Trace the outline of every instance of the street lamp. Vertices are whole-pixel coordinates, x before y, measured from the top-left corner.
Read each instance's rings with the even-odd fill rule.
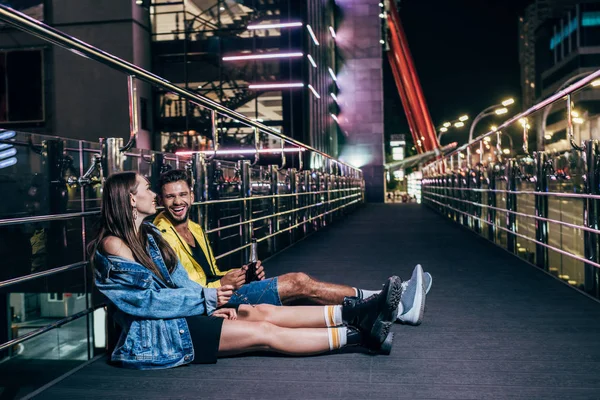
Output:
[[[547,119],[552,108],[555,103],[550,103],[544,110],[542,118],[542,135],[539,135],[538,144],[538,150],[544,150],[545,144],[545,135],[547,124]],[[565,88],[575,81],[581,79],[596,71],[586,72],[580,73],[572,77],[567,80],[555,90],[553,94],[557,93]],[[596,88],[600,86],[600,79],[597,79],[591,82],[591,86]],[[573,118],[573,122],[577,123],[583,123],[583,121],[580,117],[577,122]],[[575,116],[576,118],[579,116]]]
[[[493,115],[500,115],[504,114],[508,112],[507,106],[514,104],[514,98],[510,98],[505,100],[498,104],[493,105],[485,109],[478,114],[471,125],[469,134],[469,138],[468,143],[472,143],[473,135],[475,127],[480,120],[488,116]]]
[[[445,133],[453,126],[456,128],[460,128],[465,126],[464,121],[466,121],[469,119],[468,115],[463,115],[461,116],[455,120],[447,122],[444,122],[442,126],[437,130],[439,130],[438,141],[439,143],[441,140],[441,136]]]

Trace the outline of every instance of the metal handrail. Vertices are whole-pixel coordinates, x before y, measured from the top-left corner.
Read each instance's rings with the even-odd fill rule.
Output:
[[[26,282],[32,280],[39,278],[57,274],[63,272],[78,269],[85,266],[89,263],[86,261],[79,262],[51,269],[37,273],[31,274],[16,278],[4,281],[0,281],[0,289],[13,285]]]
[[[36,222],[42,222],[62,220],[66,220],[76,218],[92,216],[101,214],[99,210],[95,211],[90,211],[84,212],[63,214],[51,215],[45,215],[25,217],[16,218],[0,219],[0,226],[16,225],[29,223]]]
[[[0,344],[0,351],[4,350],[11,347],[40,335],[53,329],[61,326],[80,318],[85,316],[93,312],[98,309],[106,306],[105,303],[97,306],[88,308],[87,309],[62,319],[38,329],[27,333],[24,335],[17,338],[4,343]]]
[[[323,152],[290,137],[284,135],[274,129],[253,120],[238,112],[231,110],[208,98],[179,87],[165,79],[100,49],[62,32],[30,17],[7,6],[0,4],[0,20],[44,40],[64,48],[80,56],[86,57],[146,82],[163,88],[192,102],[228,117],[243,122],[248,126],[253,127],[296,146],[301,147],[360,172],[360,169],[341,161],[335,159]]]
[[[287,214],[300,211],[325,204],[329,204],[340,201],[355,197],[360,196],[360,194],[353,194],[351,195],[323,202],[312,204],[298,208],[288,210],[249,220],[228,225],[212,229],[206,231],[207,234],[217,232],[223,230],[240,226],[260,221],[266,219],[277,217]]]
[[[476,206],[497,211],[506,214],[511,214],[527,218],[535,219],[540,221],[553,223],[564,226],[569,228],[583,230],[591,233],[600,234],[600,230],[552,219],[518,212],[488,205],[467,200],[455,198],[453,197],[431,192],[424,189],[423,193],[446,199],[451,199],[451,200]],[[477,217],[469,213],[468,215],[476,218]],[[433,201],[433,199],[429,198],[428,199]]]
[[[593,266],[600,269],[600,264],[586,259],[586,258],[578,256],[561,249],[544,243],[537,240],[513,231],[509,229],[483,219],[483,218],[478,217],[437,201],[433,199],[428,200],[437,204],[448,208],[454,211],[478,220],[487,224],[495,226],[498,229],[505,231],[509,233],[547,248],[582,262]]]
[[[498,193],[513,194],[534,195],[554,197],[574,198],[587,199],[600,199],[600,195],[585,194],[571,193],[549,192],[521,191],[516,191],[497,189],[463,188],[444,186],[433,186],[437,189],[442,189],[464,191],[469,191],[487,193]]]
[[[600,69],[589,75],[574,83],[531,107],[525,111],[509,119],[497,127],[496,129],[483,134],[475,138],[471,141],[456,148],[456,149],[444,156],[446,158],[465,150],[473,144],[504,129],[523,118],[525,118],[551,104],[555,103],[574,92],[584,87],[600,77]]]
[[[100,214],[100,210],[63,214],[34,216],[15,218],[0,219],[0,227],[4,226],[25,224],[30,223],[54,221],[66,220],[84,217],[95,216]],[[243,201],[262,200],[266,200],[278,198],[292,197],[306,195],[352,191],[358,191],[362,189],[356,187],[341,189],[335,189],[327,191],[306,192],[293,194],[270,195],[264,196],[257,196],[246,198],[241,197],[237,198],[217,200],[201,201],[192,203],[192,206],[211,205]]]
[[[307,192],[286,194],[270,195],[256,196],[244,198],[237,198],[217,200],[213,200],[201,201],[192,203],[192,205],[209,205],[239,201],[266,200],[278,198],[293,197],[297,196],[318,194],[329,193],[333,193],[347,191],[358,191],[362,189],[358,187],[351,187],[353,188],[341,189],[334,189],[326,191]]]
[[[326,215],[334,212],[340,209],[359,202],[359,200],[355,200],[331,210],[325,212],[316,216],[314,216],[296,224],[286,228],[279,230],[273,234],[267,235],[257,240],[258,244],[259,243],[272,237],[296,228],[300,226],[308,223],[318,218],[322,217]],[[247,248],[251,246],[252,243],[248,243],[246,244],[219,255],[215,257],[216,261],[230,255]],[[319,203],[315,205],[321,205],[325,203]]]

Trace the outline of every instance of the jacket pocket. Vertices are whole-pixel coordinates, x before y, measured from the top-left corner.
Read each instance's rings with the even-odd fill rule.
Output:
[[[152,347],[153,339],[152,330],[152,323],[155,321],[149,320],[141,320],[139,324],[140,328],[140,339],[141,345],[143,349],[147,349]]]

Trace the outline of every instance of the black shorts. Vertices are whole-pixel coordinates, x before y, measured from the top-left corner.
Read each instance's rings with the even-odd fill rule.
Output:
[[[204,315],[199,315],[186,318],[194,350],[194,358],[191,364],[208,364],[217,362],[218,352],[222,327],[224,319],[219,317],[212,317]],[[237,311],[238,305],[227,305],[222,308],[235,308]]]

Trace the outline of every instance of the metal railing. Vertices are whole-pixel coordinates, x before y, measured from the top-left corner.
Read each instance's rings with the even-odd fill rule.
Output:
[[[5,263],[0,275],[0,329],[0,359],[8,360],[19,353],[18,347],[36,338],[83,319],[79,334],[86,342],[83,359],[91,359],[95,353],[103,351],[104,344],[94,333],[95,311],[105,306],[93,297],[86,247],[96,233],[103,179],[115,171],[134,170],[148,177],[155,190],[161,173],[173,168],[186,168],[193,178],[196,203],[192,207],[191,219],[203,224],[221,267],[239,266],[248,259],[247,252],[252,237],[257,239],[261,258],[277,252],[350,212],[364,200],[364,180],[360,170],[208,99],[181,88],[145,70],[4,6],[0,4],[0,20],[81,56],[87,57],[128,75],[130,134],[128,144],[120,138],[106,138],[97,143],[17,132],[0,139],[0,144],[8,144],[16,149],[16,164],[0,170],[3,193],[11,193],[0,205],[0,235],[3,243],[15,243],[0,250]],[[137,98],[136,80],[144,81],[210,110],[214,147],[212,151],[169,154],[134,148],[137,135],[139,114]],[[252,130],[253,148],[220,149],[218,117],[232,119]],[[37,315],[45,321],[40,328],[27,328],[23,323],[28,295],[39,296],[38,303],[62,303],[61,314]],[[276,137],[281,147],[274,147],[267,137]],[[22,300],[13,304],[14,296],[23,296]],[[6,328],[6,322],[13,325],[11,330]]]
[[[595,132],[600,128],[600,117],[591,111],[590,99],[600,99],[596,87],[600,71],[596,71],[522,113],[508,120],[493,130],[458,148],[452,153],[423,167],[422,194],[423,203],[467,228],[472,230],[553,275],[564,282],[596,298],[600,298],[600,243],[598,239],[600,218],[600,146]],[[522,145],[514,157],[515,149],[502,148],[502,138],[516,131],[520,134]],[[530,151],[531,131],[544,136],[547,142],[544,151]],[[554,115],[552,124],[547,124],[550,106]]]

